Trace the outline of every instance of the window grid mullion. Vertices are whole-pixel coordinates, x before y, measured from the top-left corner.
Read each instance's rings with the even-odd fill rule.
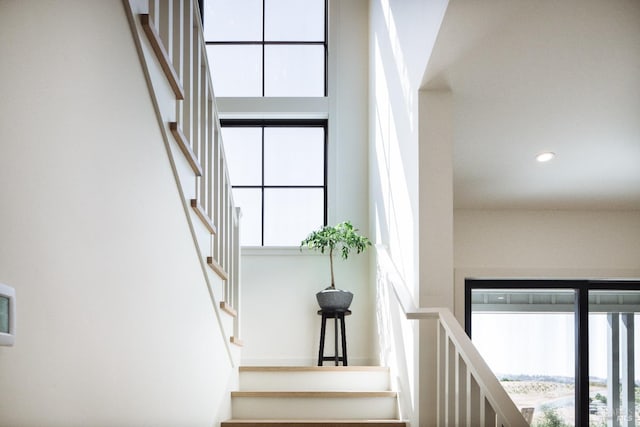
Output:
[[[326,43],[322,41],[206,41],[205,44],[208,45],[313,45],[322,46]]]
[[[324,154],[323,163],[324,174],[323,181],[324,201],[323,224],[325,227],[328,223],[328,168],[328,124],[326,121],[324,124]]]
[[[265,16],[266,0],[263,0],[262,5],[262,97],[265,97],[265,41],[265,28],[266,20]],[[263,133],[264,135],[264,128]],[[263,139],[264,142],[264,136]]]
[[[328,153],[328,143],[327,120],[262,120],[236,120],[228,119],[221,121],[221,127],[238,128],[249,128],[251,127],[260,129],[260,160],[261,164],[260,183],[255,185],[231,185],[235,189],[251,189],[260,190],[260,245],[265,247],[266,202],[265,204],[266,189],[309,189],[322,190],[323,194],[323,225],[327,225],[328,211],[327,207],[328,195],[327,183],[328,169],[327,161]],[[319,185],[266,185],[266,134],[265,129],[270,127],[297,128],[323,128],[323,182]]]
[[[262,165],[261,178],[261,246],[265,245],[264,239],[265,219],[265,137],[264,126],[261,126],[261,133],[262,137],[261,146],[262,153],[261,160]]]
[[[324,96],[327,97],[328,95],[328,11],[328,0],[324,0],[324,19],[325,17],[324,26],[324,51],[325,55],[324,74]],[[325,217],[325,224],[327,222]]]
[[[233,188],[244,189],[257,189],[261,188],[274,189],[320,189],[324,188],[324,185],[233,185]]]
[[[250,41],[244,40],[238,40],[234,41],[228,40],[206,40],[204,45],[225,45],[230,46],[237,45],[260,45],[262,54],[261,63],[261,96],[266,97],[266,79],[265,75],[266,67],[266,45],[299,46],[322,46],[324,51],[324,63],[323,70],[324,74],[323,83],[323,87],[324,97],[328,96],[328,11],[328,1],[324,0],[324,40],[320,41],[316,40],[312,41],[306,40],[280,40],[266,41],[266,0],[262,0],[262,19],[261,40]]]

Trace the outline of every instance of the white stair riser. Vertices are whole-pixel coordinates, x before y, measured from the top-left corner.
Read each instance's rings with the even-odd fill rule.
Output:
[[[396,399],[392,397],[353,397],[347,398],[325,397],[302,398],[290,397],[285,398],[279,397],[232,397],[232,419],[397,419]]]
[[[289,372],[275,371],[254,371],[240,372],[239,385],[241,391],[386,391],[390,390],[389,372],[385,370],[367,371],[293,371]]]

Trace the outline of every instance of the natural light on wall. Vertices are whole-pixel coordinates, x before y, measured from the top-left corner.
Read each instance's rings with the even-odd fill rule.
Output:
[[[413,178],[404,161],[418,160],[407,153],[411,152],[411,140],[402,137],[397,121],[399,117],[403,127],[407,122],[406,103],[401,91],[396,91],[400,78],[398,66],[394,65],[391,37],[386,27],[374,26],[378,29],[373,36],[372,78],[373,104],[371,133],[373,137],[370,172],[377,247],[378,321],[380,349],[380,360],[389,365],[399,388],[403,392],[399,403],[403,417],[411,417],[415,410],[415,400],[417,389],[415,366],[416,366],[415,329],[417,324],[406,319],[390,288],[392,277],[402,282],[397,285],[406,288],[409,283],[413,284],[415,279],[415,240],[417,225],[411,192],[417,189],[417,173]],[[407,289],[408,294],[414,297],[414,289]]]
[[[386,245],[398,268],[408,282],[412,282],[414,257],[414,233],[416,229],[414,218],[407,173],[405,169],[401,144],[396,126],[393,108],[394,104],[388,86],[388,79],[378,38],[374,40],[375,89],[375,163],[371,177],[378,180],[376,189],[379,193],[373,198],[377,201],[375,206],[377,239]]]

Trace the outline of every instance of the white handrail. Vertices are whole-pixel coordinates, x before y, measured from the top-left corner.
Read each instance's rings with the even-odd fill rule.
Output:
[[[437,426],[457,425],[480,426],[502,426],[525,427],[529,425],[491,370],[449,309],[445,308],[428,308],[416,307],[398,270],[384,247],[377,246],[378,261],[385,266],[386,278],[406,319],[411,320],[436,320],[437,328],[436,350],[437,354],[436,366],[419,366],[419,369],[436,369],[438,374],[437,395]],[[419,371],[415,379],[421,378]]]

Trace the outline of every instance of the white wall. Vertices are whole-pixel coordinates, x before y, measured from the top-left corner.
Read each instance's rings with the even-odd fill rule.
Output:
[[[464,277],[595,278],[640,277],[640,211],[572,211],[464,210],[455,210],[454,225],[456,283],[455,288],[455,311],[459,320],[463,321],[464,299]]]
[[[372,0],[370,4],[370,106],[369,115],[370,137],[370,179],[372,231],[377,243],[386,246],[390,255],[409,286],[417,301],[419,290],[418,279],[419,233],[421,220],[419,214],[419,86],[447,5],[447,0],[431,2],[412,0],[392,1]]]
[[[419,91],[422,78],[442,20],[448,1],[392,0],[370,0],[370,105],[369,115],[370,137],[370,187],[372,235],[382,251],[387,252],[399,274],[404,280],[418,306],[425,295],[435,293],[422,282],[423,252],[442,254],[449,248],[448,265],[452,266],[451,229],[445,246],[431,240],[429,249],[421,245],[426,220],[421,210],[435,193],[451,199],[451,182],[446,183],[445,193],[437,185],[424,195],[422,185],[430,179],[421,169],[425,154],[420,137],[424,131],[420,109],[425,105]],[[378,330],[380,335],[381,359],[390,366],[402,395],[403,416],[420,425],[430,425],[435,419],[436,412],[430,409],[436,399],[424,388],[435,383],[435,373],[422,371],[417,378],[419,364],[430,363],[428,351],[434,347],[420,335],[418,322],[407,323],[393,301],[389,301],[386,266],[379,262],[377,266],[378,300]],[[430,218],[438,219],[438,224],[451,223],[451,215],[447,219],[446,209],[452,206],[443,205],[444,210],[433,210]],[[450,163],[449,139],[435,142],[440,152]],[[435,266],[442,258],[432,259]],[[445,270],[447,264],[439,264],[440,269]]]
[[[209,426],[229,415],[229,387],[235,380],[234,369],[199,264],[123,8],[121,1],[65,1],[32,3],[15,1],[0,3],[0,94],[0,261],[0,281],[17,288],[17,338],[15,347],[0,347],[0,425],[5,426],[143,426]]]
[[[243,365],[317,365],[320,330],[320,318],[315,293],[328,286],[330,282],[328,256],[301,254],[294,248],[267,252],[247,251],[251,255],[243,255],[243,292],[242,309],[244,314],[242,332],[244,343],[242,358]],[[345,319],[348,354],[349,365],[369,365],[377,362],[374,358],[375,339],[373,335],[372,306],[370,299],[371,290],[367,281],[368,256],[358,255],[346,262],[339,259],[335,264],[336,287],[354,292],[354,297],[351,308],[353,314]],[[333,320],[327,323],[325,356],[333,355]]]
[[[245,344],[243,351],[243,364],[277,364],[312,365],[317,363],[320,325],[315,293],[330,285],[328,257],[308,253],[300,254],[298,247],[285,249],[260,248],[243,251],[242,268],[243,337]],[[368,2],[364,0],[340,1],[332,0],[329,4],[331,25],[329,43],[329,105],[324,114],[329,118],[329,166],[328,189],[329,193],[328,220],[331,225],[348,219],[366,235],[369,228],[368,216],[367,111],[368,92],[367,81]],[[354,292],[353,314],[346,319],[349,365],[376,363],[375,346],[374,310],[372,300],[374,294],[373,283],[369,276],[368,254],[356,255],[347,261],[337,260],[336,287]],[[326,354],[333,350],[333,344],[328,334]]]
[[[420,91],[420,83],[448,1],[428,2],[414,0],[371,0],[370,5],[370,157],[371,227],[377,243],[386,248],[399,272],[421,306],[434,305],[454,308],[459,320],[462,320],[464,277],[640,277],[640,220],[638,212],[484,211],[454,211],[452,182],[454,137],[460,130],[456,129],[454,95],[446,92]],[[401,315],[388,309],[379,325],[381,335],[391,334],[381,339],[385,361],[402,360],[395,372],[401,385],[412,381],[419,365],[430,366],[433,338],[417,334],[404,331],[402,348],[393,342],[404,323]],[[435,384],[435,374],[421,371],[417,387],[407,386],[402,390],[413,399],[415,412],[408,415],[422,425],[431,425],[436,422],[429,410],[435,401],[431,384]],[[380,288],[384,288],[387,278],[383,269],[377,273]],[[384,309],[388,303],[381,291],[381,305]]]

